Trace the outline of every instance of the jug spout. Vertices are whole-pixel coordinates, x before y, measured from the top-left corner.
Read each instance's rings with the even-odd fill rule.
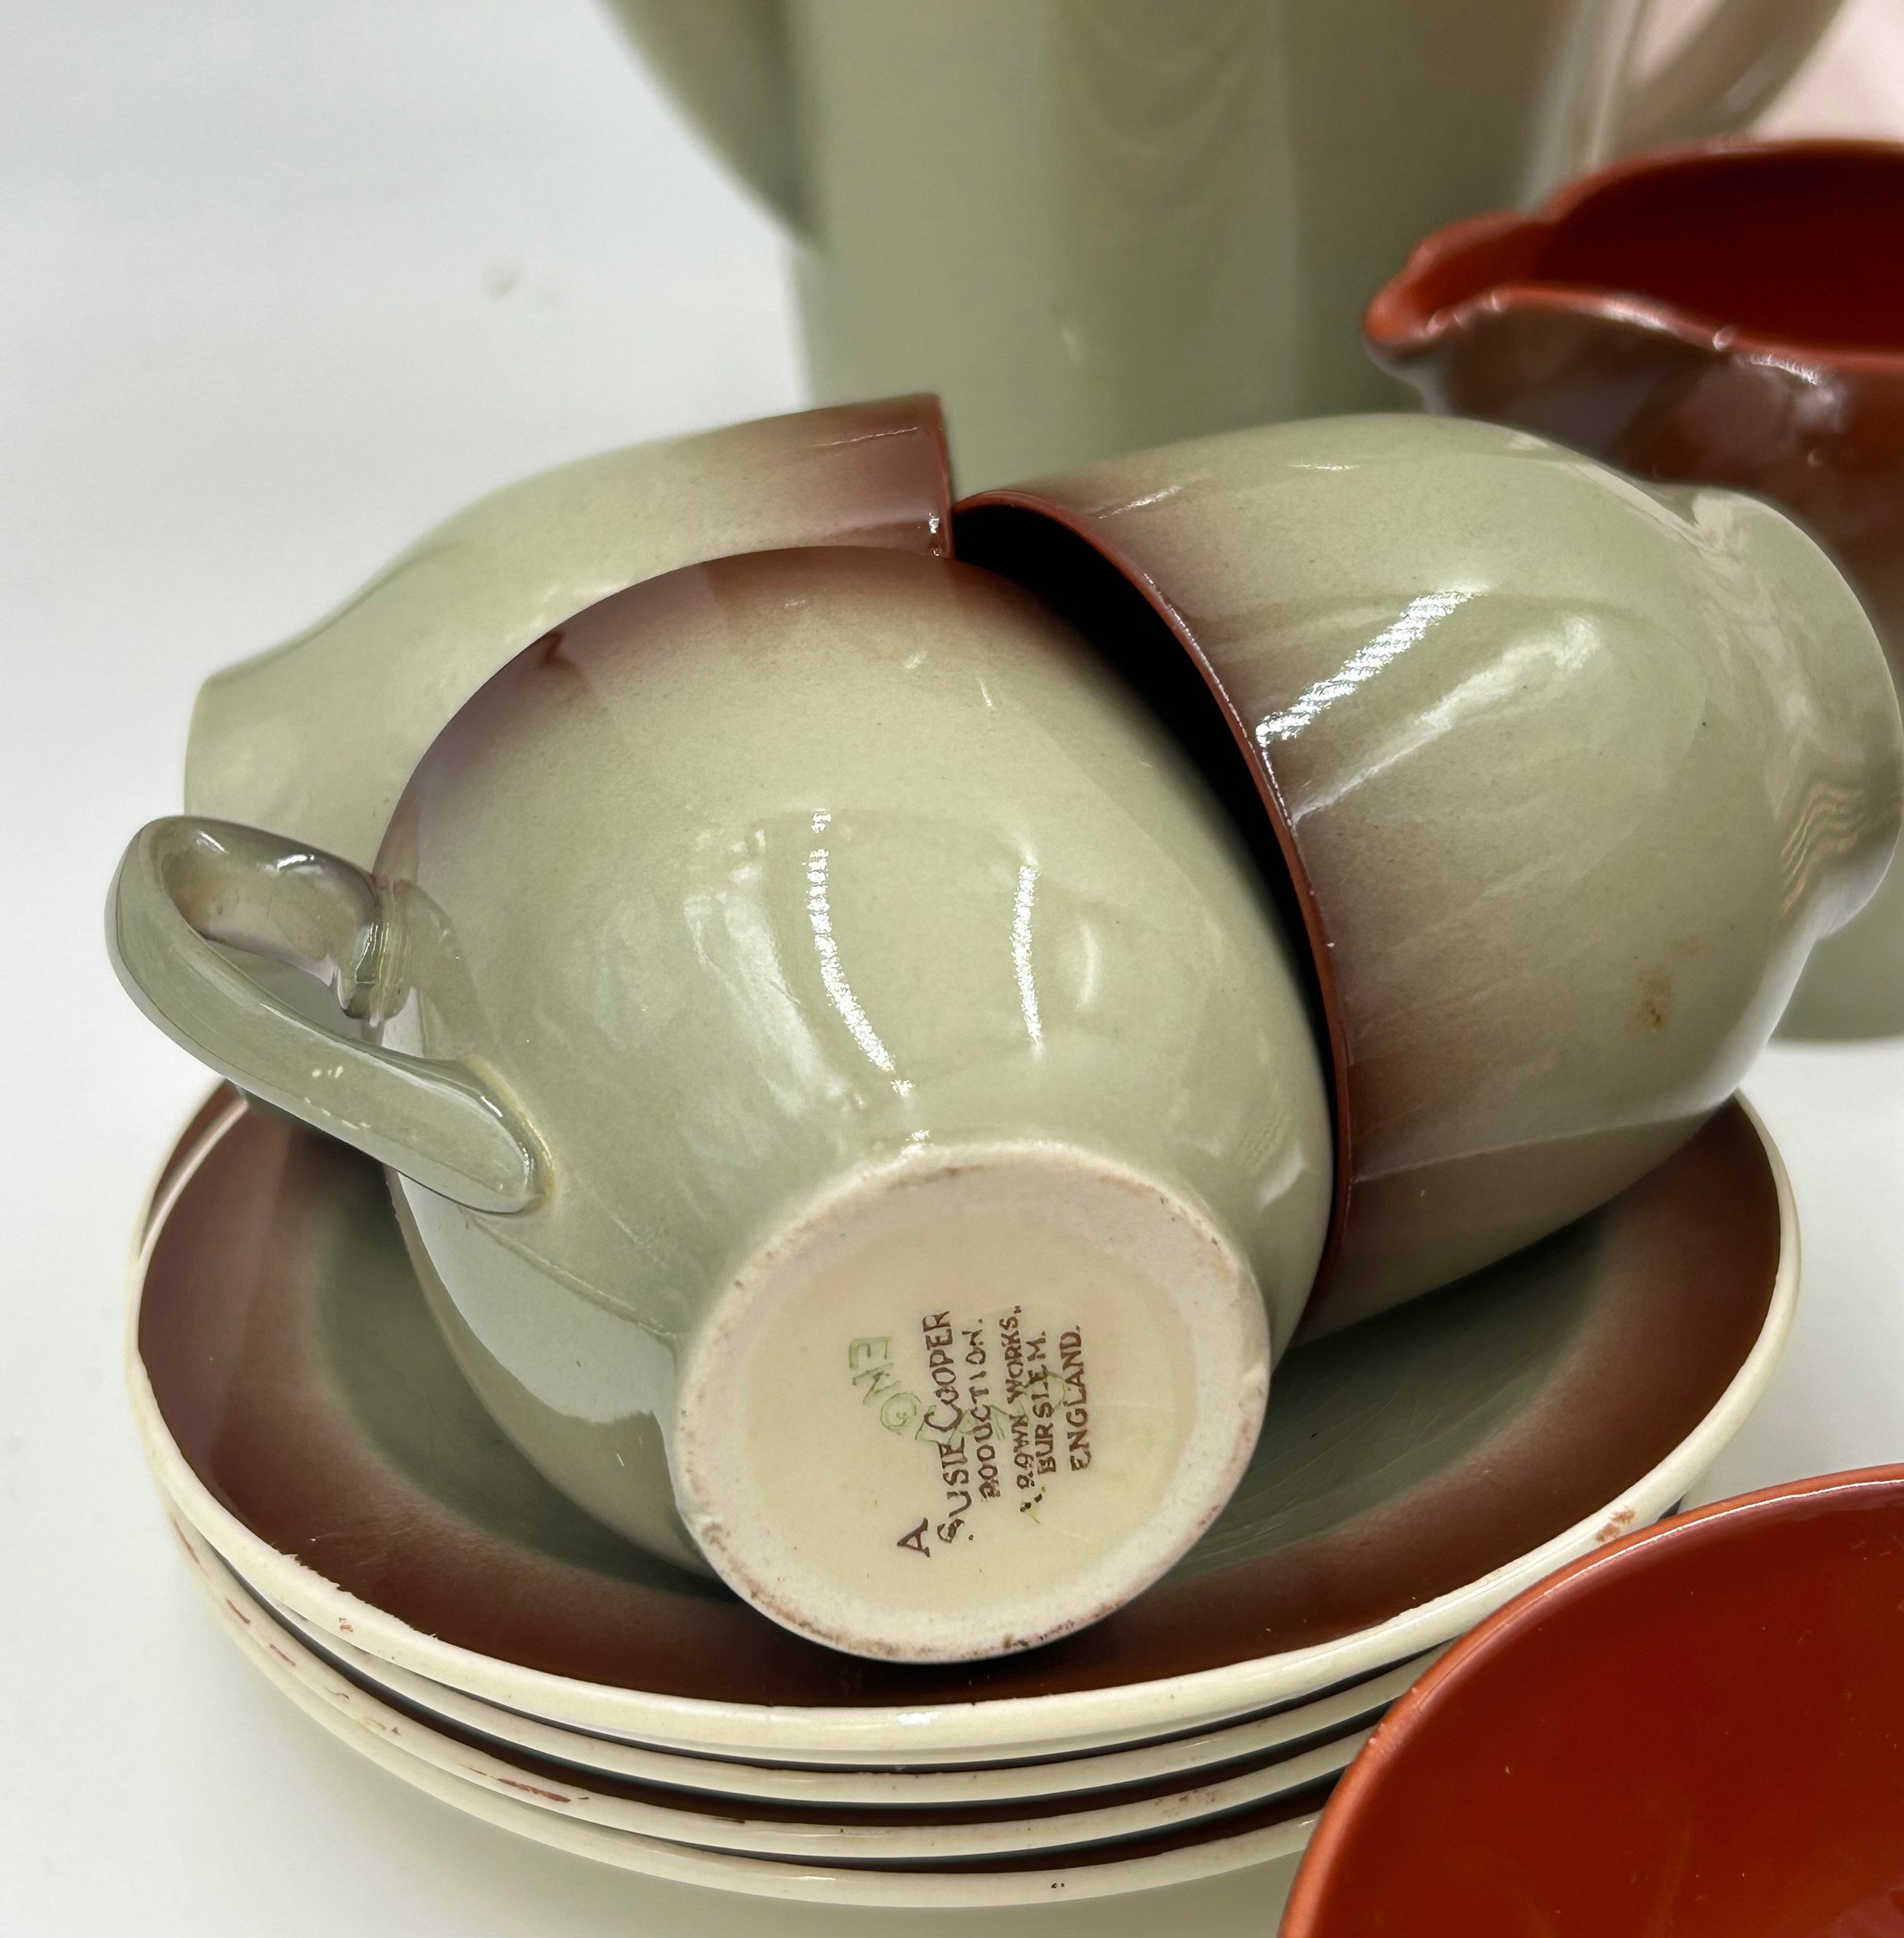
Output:
[[[1452,225],[1426,239],[1366,313],[1365,338],[1375,362],[1415,389],[1430,409],[1530,429],[1651,480],[1727,485],[1771,499],[1823,541],[1858,589],[1901,677],[1904,669],[1904,260],[1894,246],[1904,216],[1904,145],[1858,140],[1711,142],[1626,161],[1570,184],[1537,213],[1490,215]]]
[[[1627,449],[1638,426],[1720,356],[1711,336],[1627,291],[1556,276],[1546,260],[1557,224],[1551,217],[1508,212],[1478,216],[1437,232],[1418,245],[1402,273],[1378,293],[1364,317],[1365,343],[1375,362],[1416,391],[1430,410],[1506,423],[1635,469]]]
[[[1464,314],[1469,305],[1487,300],[1498,287],[1527,279],[1535,255],[1539,222],[1513,212],[1497,212],[1471,218],[1438,231],[1415,247],[1403,272],[1378,292],[1366,314],[1364,333],[1372,354],[1384,368],[1398,375],[1471,321]]]

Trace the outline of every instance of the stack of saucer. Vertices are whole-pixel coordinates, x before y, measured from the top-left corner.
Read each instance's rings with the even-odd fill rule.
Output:
[[[996,1906],[1129,1892],[1253,1866],[1285,1885],[1331,1786],[1386,1709],[1448,1643],[1554,1567],[1669,1510],[1692,1486],[1764,1390],[1790,1322],[1798,1277],[1796,1232],[1783,1171],[1760,1126],[1735,1103],[1658,1169],[1585,1221],[1442,1292],[1300,1349],[1284,1362],[1254,1462],[1222,1518],[1158,1587],[1098,1625],[1045,1649],[984,1662],[909,1667],[839,1655],[777,1627],[724,1588],[641,1553],[557,1495],[504,1438],[458,1371],[423,1301],[376,1166],[340,1145],[250,1108],[227,1088],[189,1126],[158,1183],[133,1276],[131,1383],[147,1454],[196,1576],[248,1657],[300,1707],[384,1768],[454,1806],[531,1837],[638,1872],[765,1896],[896,1907]]]

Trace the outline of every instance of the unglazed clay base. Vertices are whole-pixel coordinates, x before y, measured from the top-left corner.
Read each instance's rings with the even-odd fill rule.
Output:
[[[1159,1577],[1215,1519],[1246,1467],[1262,1421],[1270,1363],[1266,1318],[1249,1267],[1203,1214],[1181,1196],[1107,1161],[1059,1145],[1018,1144],[922,1152],[837,1189],[777,1234],[738,1275],[693,1349],[683,1381],[673,1468],[685,1521],[723,1577],[765,1614],[826,1644],[898,1661],[948,1661],[1002,1654],[1046,1642],[1101,1618]]]

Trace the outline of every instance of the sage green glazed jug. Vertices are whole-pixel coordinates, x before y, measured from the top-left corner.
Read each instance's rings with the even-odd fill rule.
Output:
[[[783,217],[796,247],[796,278],[813,387],[823,400],[931,388],[946,402],[960,478],[969,489],[1160,443],[1271,420],[1392,406],[1401,394],[1363,356],[1358,327],[1364,306],[1417,238],[1455,218],[1537,196],[1618,149],[1743,125],[1778,88],[1829,21],[1837,0],[1721,0],[1664,70],[1636,85],[1630,73],[1646,0],[611,0],[631,36],[739,173]]]
[[[1299,970],[1240,835],[1168,734],[1091,647],[1033,598],[993,574],[907,552],[833,547],[733,558],[654,579],[589,608],[513,659],[455,715],[409,781],[370,873],[301,843],[202,817],[157,822],[134,841],[114,886],[108,939],[127,988],[168,1033],[248,1090],[385,1162],[424,1285],[464,1372],[531,1459],[600,1518],[672,1559],[706,1560],[768,1614],[835,1646],[901,1659],[961,1659],[1032,1645],[1105,1614],[1165,1570],[1222,1508],[1256,1442],[1272,1362],[1298,1323],[1327,1228],[1333,1159],[1325,1091]],[[257,950],[323,976],[375,1040],[273,995],[215,944]]]

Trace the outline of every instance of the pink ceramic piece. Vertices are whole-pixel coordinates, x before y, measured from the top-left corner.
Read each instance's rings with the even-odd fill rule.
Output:
[[[1598,1938],[1644,1932],[1684,1938],[1873,1938],[1904,1927],[1904,1467],[1811,1479],[1724,1503],[1631,1537],[1529,1590],[1455,1646],[1394,1709],[1339,1787],[1305,1860],[1282,1927],[1283,1938]]]

